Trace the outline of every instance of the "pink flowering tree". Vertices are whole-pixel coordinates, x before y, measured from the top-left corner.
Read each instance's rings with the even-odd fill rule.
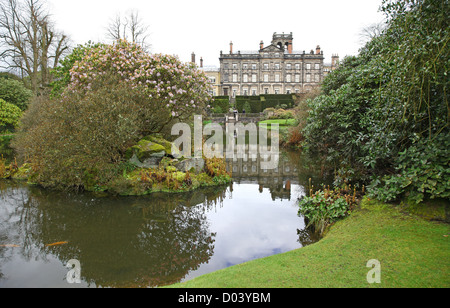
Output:
[[[16,135],[14,146],[21,160],[27,160],[31,162],[36,173],[35,181],[43,186],[90,187],[96,183],[104,185],[115,178],[121,168],[126,166],[125,151],[144,137],[154,133],[170,135],[171,123],[193,121],[195,114],[201,114],[210,100],[209,85],[205,74],[190,63],[182,63],[177,57],[158,54],[148,54],[137,45],[123,41],[119,41],[112,45],[100,45],[87,49],[80,59],[75,62],[70,72],[70,82],[60,95],[55,95],[49,98],[41,97],[32,103],[22,118],[20,128]]]
[[[159,131],[174,120],[187,121],[195,114],[202,114],[211,99],[211,86],[204,72],[191,63],[184,63],[174,56],[159,54],[148,54],[138,45],[120,39],[112,45],[102,45],[91,49],[81,61],[77,61],[71,70],[71,82],[68,87],[65,95],[70,95],[74,92],[88,93],[96,86],[103,85],[101,81],[104,76],[113,75],[117,77],[118,82],[123,83],[145,95],[147,99],[146,105],[143,111],[150,126],[153,126],[153,131]]]

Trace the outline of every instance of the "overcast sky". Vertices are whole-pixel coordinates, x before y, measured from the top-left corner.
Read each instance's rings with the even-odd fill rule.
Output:
[[[84,44],[90,40],[96,42],[107,42],[106,28],[111,19],[119,13],[124,13],[130,10],[137,10],[149,29],[149,36],[148,40],[152,47],[150,52],[178,55],[182,61],[190,61],[192,52],[196,53],[197,63],[202,56],[205,64],[219,66],[220,51],[229,52],[229,42],[233,42],[233,50],[258,50],[260,41],[263,40],[266,47],[271,41],[273,33],[293,33],[293,50],[309,51],[319,44],[324,52],[325,62],[331,62],[331,54],[338,54],[341,58],[347,55],[356,55],[360,47],[359,36],[362,28],[383,21],[383,14],[378,10],[382,0],[227,0],[220,1],[204,0],[80,0],[73,1],[62,0],[49,0],[49,9],[57,28],[69,34],[74,44]]]

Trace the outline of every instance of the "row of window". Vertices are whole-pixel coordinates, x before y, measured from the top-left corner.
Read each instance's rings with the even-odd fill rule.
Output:
[[[243,90],[242,88],[242,95],[246,96],[250,95],[255,96],[257,95],[257,89],[254,88],[250,89],[244,88]],[[264,88],[264,94],[277,94],[281,94],[282,90],[281,92],[280,88],[275,88],[273,89],[273,93],[270,93],[270,92],[269,88]],[[300,90],[298,89],[286,89],[286,90],[285,94],[300,93]],[[237,90],[233,89],[232,93],[232,97],[236,97],[237,93]]]
[[[299,83],[301,79],[301,75],[299,74],[295,74],[293,79],[291,74],[287,74],[285,78],[285,82],[289,82],[287,83],[294,82]],[[257,74],[252,74],[250,79],[248,74],[243,74],[242,83],[246,83],[250,82],[255,83],[257,82]],[[312,82],[312,74],[306,74],[305,81],[306,82]],[[280,76],[280,74],[275,74],[274,77],[274,82],[279,82],[281,81]],[[238,74],[232,74],[232,82],[238,82]],[[320,82],[320,74],[314,74],[314,82]],[[269,75],[264,73],[263,78],[263,82],[269,82]],[[228,75],[224,74],[224,82],[228,82]]]
[[[286,65],[285,63],[285,68],[289,70],[294,68],[298,70],[301,69],[301,64],[299,63],[294,64],[288,63]],[[242,64],[242,69],[250,69],[256,70],[257,68],[257,64],[249,64],[246,63]],[[282,66],[279,62],[274,64],[274,69],[276,70],[280,70]],[[309,70],[313,68],[313,65],[310,63],[306,63],[305,66],[306,70]],[[263,69],[268,71],[269,67],[269,63],[263,63]],[[320,68],[320,63],[315,63],[314,65],[314,69],[319,70]],[[232,65],[232,69],[238,69],[238,65],[237,63],[233,63]],[[229,69],[229,66],[226,62],[224,65],[224,69]]]

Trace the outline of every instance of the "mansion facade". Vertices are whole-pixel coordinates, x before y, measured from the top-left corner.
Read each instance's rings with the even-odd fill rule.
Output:
[[[274,33],[271,44],[265,47],[263,41],[261,41],[259,50],[251,51],[243,51],[233,52],[233,42],[230,43],[230,50],[227,54],[220,52],[220,67],[219,71],[220,75],[219,95],[234,97],[238,95],[286,94],[297,93],[304,93],[309,91],[320,84],[324,77],[325,68],[323,52],[318,45],[316,50],[311,50],[308,54],[304,51],[293,51],[293,34],[280,34]]]
[[[283,94],[306,93],[319,85],[327,74],[336,69],[339,63],[339,56],[333,53],[330,64],[324,63],[324,57],[323,52],[319,46],[309,52],[293,50],[293,34],[280,34],[274,33],[271,44],[265,47],[263,41],[260,42],[259,50],[233,52],[233,42],[230,43],[230,49],[229,53],[220,52],[220,68],[203,66],[203,58],[200,59],[200,68],[205,71],[213,87],[212,95],[216,96],[220,95],[232,97],[243,95]],[[192,62],[195,63],[195,54],[192,52]]]

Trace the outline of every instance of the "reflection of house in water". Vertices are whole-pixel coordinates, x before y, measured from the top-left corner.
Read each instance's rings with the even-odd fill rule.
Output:
[[[264,188],[268,188],[271,193],[273,201],[277,198],[290,200],[291,196],[291,184],[299,184],[297,166],[290,161],[287,157],[280,155],[279,160],[278,167],[274,169],[265,169],[261,168],[261,158],[259,157],[255,160],[249,159],[245,161],[244,159],[227,159],[227,170],[232,172],[233,181],[240,184],[253,183],[259,183],[259,191],[262,192]]]

